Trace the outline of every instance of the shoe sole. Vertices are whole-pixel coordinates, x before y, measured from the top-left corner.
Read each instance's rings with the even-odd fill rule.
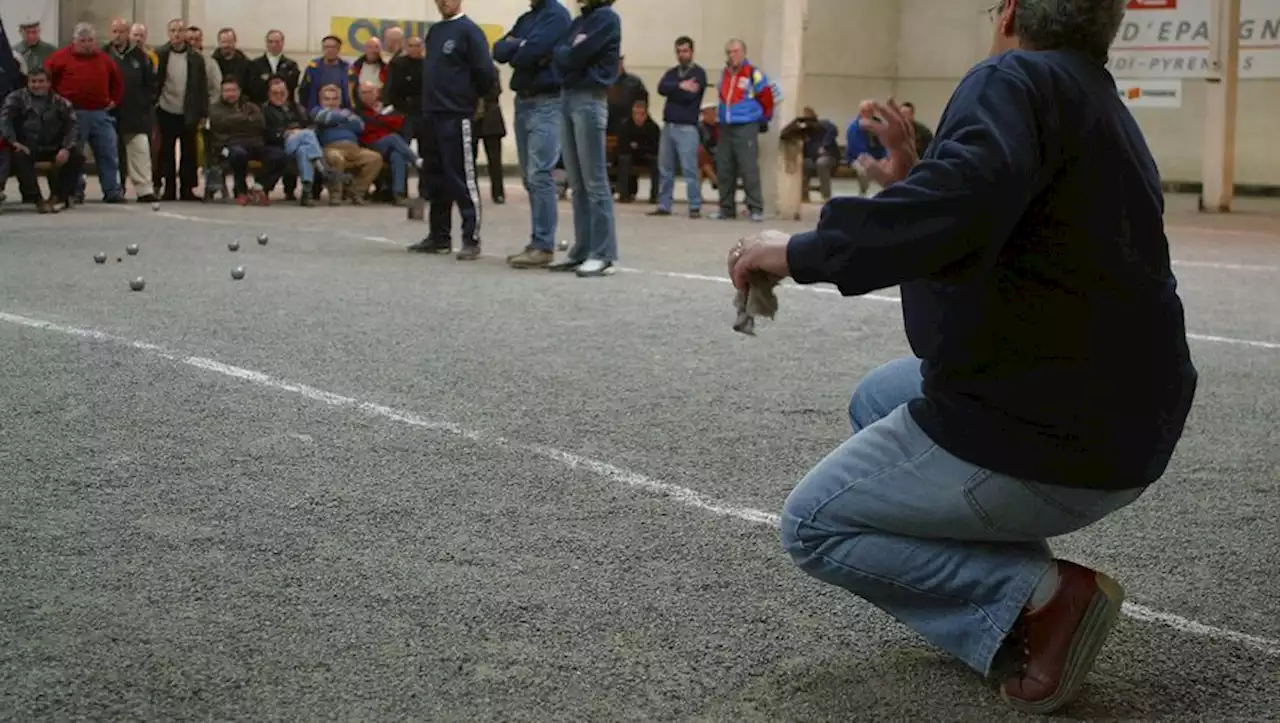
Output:
[[[1098,655],[1108,639],[1122,608],[1126,593],[1121,585],[1103,573],[1095,572],[1095,578],[1098,588],[1073,638],[1058,687],[1050,696],[1038,701],[1024,701],[1010,697],[1005,687],[1001,686],[1001,697],[1014,709],[1028,714],[1043,715],[1049,714],[1074,701],[1084,681],[1092,670]]]

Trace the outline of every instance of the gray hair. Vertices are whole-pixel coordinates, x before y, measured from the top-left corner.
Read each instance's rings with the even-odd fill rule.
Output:
[[[1126,10],[1126,0],[1021,0],[1018,4],[1014,25],[1015,34],[1029,48],[1039,50],[1076,50],[1105,62],[1112,43],[1119,32]],[[999,9],[1003,11],[1006,3],[1001,0]]]
[[[73,36],[75,39],[94,38],[96,37],[96,30],[92,23],[82,22],[74,26]]]
[[[726,49],[735,45],[741,47],[744,53],[748,52],[747,51],[747,46],[746,42],[738,38],[730,38],[725,45]]]

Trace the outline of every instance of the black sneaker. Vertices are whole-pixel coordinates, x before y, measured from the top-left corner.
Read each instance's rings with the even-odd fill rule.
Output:
[[[440,254],[447,254],[452,252],[451,242],[447,241],[439,241],[428,236],[421,241],[407,247],[409,251],[414,252]]]
[[[659,207],[645,215],[649,216],[658,217],[662,217],[671,216],[672,212],[667,209]]]

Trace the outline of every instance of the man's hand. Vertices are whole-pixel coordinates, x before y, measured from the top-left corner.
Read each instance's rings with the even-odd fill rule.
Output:
[[[728,261],[729,275],[736,289],[746,292],[749,287],[749,278],[752,272],[760,272],[776,279],[786,278],[790,276],[787,255],[787,245],[790,239],[789,235],[778,231],[768,230],[755,236],[740,240],[730,251]]]
[[[24,155],[31,155],[31,152],[29,148],[23,144],[15,142],[10,142],[13,149],[20,153]]]
[[[69,159],[69,151],[64,148],[58,151],[54,160],[55,166],[60,167],[64,165]]]
[[[919,159],[915,143],[914,127],[906,118],[901,108],[891,96],[887,102],[865,101],[861,104],[860,114],[864,126],[879,139],[888,152],[886,159],[875,160],[865,153],[859,156],[857,163],[873,181],[882,186],[886,186],[904,180]]]
[[[699,90],[699,86],[696,80],[689,79],[682,82],[678,85],[679,88],[687,92],[696,92]]]
[[[573,46],[576,46],[587,39],[587,34],[579,33],[573,40]]]

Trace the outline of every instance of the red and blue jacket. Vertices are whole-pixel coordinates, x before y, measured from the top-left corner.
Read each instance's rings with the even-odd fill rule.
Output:
[[[775,86],[764,73],[756,68],[750,62],[745,62],[736,72],[727,67],[723,72],[718,90],[719,94],[718,115],[719,123],[727,125],[747,125],[764,123],[772,120],[775,105],[780,98],[780,94]]]

